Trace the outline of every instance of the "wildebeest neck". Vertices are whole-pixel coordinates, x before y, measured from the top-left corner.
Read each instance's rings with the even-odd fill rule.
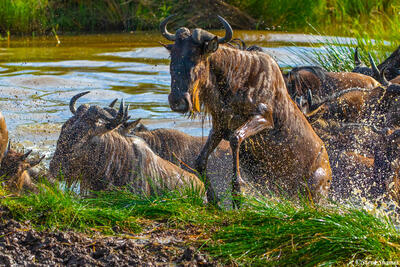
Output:
[[[288,123],[292,116],[293,112],[301,113],[288,95],[284,81],[278,66],[267,54],[259,52],[254,52],[242,51],[222,45],[217,51],[208,58],[209,76],[205,85],[200,94],[200,98],[202,103],[214,118],[231,114],[239,114],[248,115],[231,119],[236,124],[240,124],[259,111],[258,109],[260,103],[266,104],[266,108],[270,109],[274,115],[274,120],[279,123]],[[226,114],[217,114],[220,109],[226,110]],[[265,88],[270,88],[270,90],[265,90]]]

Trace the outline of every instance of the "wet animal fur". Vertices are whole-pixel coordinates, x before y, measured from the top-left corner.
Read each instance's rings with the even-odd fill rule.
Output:
[[[54,156],[50,163],[50,173],[56,178],[61,171],[69,185],[76,180],[81,180],[81,187],[83,191],[92,190],[104,190],[114,187],[127,186],[136,193],[143,193],[148,195],[165,190],[181,189],[188,185],[200,190],[204,189],[203,184],[196,176],[183,170],[172,163],[156,155],[145,142],[144,140],[136,136],[124,136],[116,129],[110,130],[106,129],[104,122],[98,118],[93,119],[88,116],[90,105],[81,105],[73,116],[63,125]]]
[[[12,191],[17,192],[26,191],[35,191],[36,187],[31,178],[29,174],[28,170],[35,165],[31,163],[25,159],[25,154],[14,150],[10,149],[3,159],[0,166],[0,177],[3,177],[7,188]]]
[[[133,134],[143,139],[157,155],[164,159],[174,163],[187,171],[197,174],[193,171],[195,167],[195,161],[205,143],[206,138],[192,136],[177,130],[171,129],[159,129],[151,130],[145,129],[141,128],[135,128]],[[217,192],[224,193],[229,186],[229,182],[233,174],[231,165],[232,159],[232,153],[228,142],[222,141],[210,156],[207,167],[207,173],[206,173],[214,187],[218,187]]]
[[[321,98],[336,92],[351,88],[358,87],[368,89],[373,89],[381,84],[373,78],[369,76],[357,73],[347,72],[328,72],[317,66],[305,66],[292,69],[287,75],[287,85],[289,93],[293,98],[296,96],[302,96],[306,97],[308,89],[310,89],[313,95]]]
[[[287,91],[278,65],[266,53],[243,51],[221,45],[215,52],[202,58],[201,62],[194,68],[192,74],[193,81],[199,81],[200,101],[204,112],[211,115],[213,120],[213,130],[208,140],[215,138],[218,145],[220,139],[230,140],[232,148],[236,131],[255,115],[259,114],[261,120],[266,120],[269,125],[265,130],[243,141],[256,149],[240,150],[240,162],[242,170],[255,176],[254,180],[266,186],[266,180],[270,182],[271,189],[280,187],[290,195],[295,196],[301,188],[308,187],[315,199],[327,194],[331,180],[331,173],[328,157],[323,143],[315,133],[312,128],[291,99]],[[198,161],[202,162],[206,153],[204,148]],[[313,178],[320,169],[323,174],[317,178]],[[180,48],[174,46],[173,51]],[[173,55],[171,65],[173,64]]]
[[[5,119],[1,112],[0,113],[0,164],[7,148],[8,142],[8,132],[6,124]]]
[[[8,146],[9,141],[8,136],[8,132],[5,120],[0,112],[0,177],[2,181],[10,191],[16,192],[20,192],[24,190],[34,191],[36,187],[32,181],[28,171],[34,166],[40,163],[43,157],[38,160],[31,160],[27,158],[30,152],[25,154],[14,150]]]

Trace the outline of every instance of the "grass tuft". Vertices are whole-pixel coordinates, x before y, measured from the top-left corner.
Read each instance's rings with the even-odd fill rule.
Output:
[[[216,232],[214,237],[217,242],[208,249],[212,254],[223,259],[228,259],[234,263],[247,265],[251,264],[258,265],[270,264],[277,265],[292,265],[313,266],[321,264],[344,264],[356,259],[371,260],[400,260],[400,234],[386,218],[378,218],[364,210],[336,206],[329,208],[316,208],[309,205],[298,206],[286,201],[278,202],[265,200],[252,202],[243,219]]]

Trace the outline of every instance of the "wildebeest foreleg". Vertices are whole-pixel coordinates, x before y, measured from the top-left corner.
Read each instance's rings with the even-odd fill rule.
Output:
[[[243,125],[236,130],[231,136],[229,142],[230,140],[230,145],[232,150],[233,162],[233,169],[232,190],[233,195],[234,199],[234,206],[239,207],[239,203],[237,203],[237,197],[240,192],[240,187],[244,182],[241,177],[240,173],[239,162],[239,149],[242,142],[247,138],[251,136],[256,134],[265,129],[272,128],[273,124],[272,118],[267,120],[264,116],[256,115],[250,119]]]
[[[216,196],[209,179],[205,173],[207,162],[209,156],[215,149],[218,146],[222,139],[222,135],[221,135],[220,131],[216,130],[217,129],[212,128],[208,137],[207,141],[195,162],[195,167],[198,172],[204,177],[204,181],[207,194],[207,201],[210,203],[216,204],[217,202]]]

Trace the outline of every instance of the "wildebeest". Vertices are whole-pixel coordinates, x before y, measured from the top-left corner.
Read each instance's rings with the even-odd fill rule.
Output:
[[[136,136],[124,136],[117,129],[129,121],[128,106],[125,108],[122,100],[119,111],[114,116],[104,108],[94,105],[83,104],[76,110],[75,103],[78,98],[89,92],[83,92],[73,97],[70,102],[70,109],[73,115],[62,127],[54,156],[50,163],[50,172],[53,177],[57,177],[61,171],[68,184],[80,178],[82,191],[108,189],[114,186],[128,186],[136,193],[150,194],[164,190],[178,189],[191,186],[199,190],[203,190],[203,183],[194,175],[183,170],[172,163],[157,156],[142,139]]]
[[[308,90],[311,90],[312,94],[319,97],[323,97],[339,91],[355,87],[370,89],[377,87],[380,83],[373,78],[359,73],[347,72],[329,72],[318,66],[303,66],[294,68],[286,74],[287,86],[289,93],[293,98],[302,96],[305,97]]]
[[[43,160],[44,156],[38,159],[28,159],[28,157],[32,151],[32,149],[25,153],[19,152],[11,148],[9,142],[9,146],[2,160],[0,168],[0,177],[3,177],[7,188],[13,191],[20,192],[23,190],[35,191],[36,187],[30,176],[29,171],[31,168],[39,164]]]
[[[35,166],[40,163],[44,156],[37,160],[28,159],[28,157],[32,151],[31,150],[25,153],[18,152],[11,148],[11,142],[9,142],[7,126],[4,117],[0,112],[0,175],[1,179],[5,182],[7,188],[13,191],[19,192],[24,189],[33,190],[35,187],[28,172],[29,169]]]
[[[388,80],[391,80],[400,75],[400,45],[390,56],[377,66],[377,67],[380,71],[385,70],[385,75]]]
[[[308,117],[313,116],[321,116],[326,119],[335,119],[350,122],[367,122],[371,125],[382,127],[395,127],[400,126],[400,113],[398,110],[400,107],[399,101],[400,97],[400,85],[387,83],[387,85],[380,85],[372,89],[358,88],[352,88],[337,92],[318,100],[319,99],[313,100],[308,92],[307,104],[304,104],[302,109]]]
[[[131,129],[122,126],[119,131],[128,132],[143,139],[158,156],[175,164],[187,171],[197,174],[194,169],[195,167],[195,161],[206,141],[203,137],[195,137],[174,129],[165,129],[163,128],[151,130],[140,124],[138,119],[134,124],[130,125]],[[207,167],[207,172],[206,174],[213,186],[211,188],[217,187],[215,194],[220,196],[229,188],[229,184],[226,183],[232,176],[231,158],[232,153],[228,142],[222,141],[210,156]]]
[[[232,151],[234,176],[232,180],[234,196],[239,193],[242,181],[239,170],[239,150],[241,143],[245,142],[240,154],[242,168],[256,176],[256,179],[268,179],[272,183],[286,191],[288,195],[296,195],[300,189],[308,188],[310,195],[317,201],[321,196],[326,196],[331,182],[331,171],[327,154],[324,145],[288,94],[281,72],[276,62],[268,54],[257,51],[242,51],[222,44],[231,40],[233,32],[229,24],[222,17],[218,17],[226,29],[225,37],[219,37],[201,29],[190,30],[183,27],[178,29],[175,34],[168,33],[166,27],[171,16],[161,22],[160,29],[163,36],[175,44],[165,45],[171,56],[170,70],[171,78],[171,91],[168,97],[170,107],[174,111],[182,113],[194,112],[202,110],[212,116],[212,128],[206,143],[196,161],[197,170],[201,173],[205,170],[210,153],[215,149],[222,139],[229,140]],[[208,190],[207,199],[213,200]],[[244,151],[247,142],[248,151]]]
[[[369,54],[369,59],[371,66],[371,68],[366,67],[361,61],[358,56],[358,48],[356,48],[354,56],[355,58],[355,67],[351,72],[361,73],[373,77],[378,80],[380,76],[379,72],[383,71],[387,79],[391,80],[395,78],[400,75],[400,45],[387,59],[377,66],[376,65],[370,53]]]

